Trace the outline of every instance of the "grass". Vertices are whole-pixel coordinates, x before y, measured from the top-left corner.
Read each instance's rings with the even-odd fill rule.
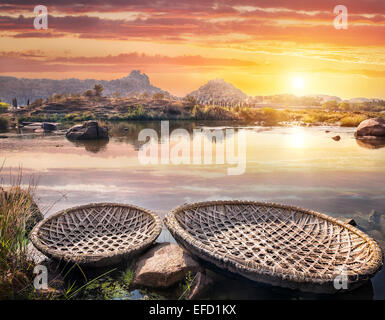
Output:
[[[128,286],[130,285],[134,277],[134,271],[128,268],[128,269],[125,270],[122,274],[122,278],[125,284]]]
[[[194,282],[197,275],[196,274],[193,278],[191,270],[186,274],[185,278],[184,283],[182,287],[182,293],[179,297],[178,300],[185,299],[187,295],[191,292],[192,286]]]
[[[0,195],[0,298],[14,298],[32,281],[34,264],[28,256],[27,252],[28,236],[28,232],[27,228],[30,220],[33,216],[34,203],[32,197],[35,187],[32,181],[26,189],[21,189],[22,173],[20,169],[16,179],[13,179],[11,186],[7,189],[7,193],[3,192]]]
[[[366,110],[363,106],[360,110],[352,110],[344,108],[340,110],[312,109],[289,109],[283,110],[269,107],[259,108],[238,105],[234,107],[230,107],[214,105],[196,105],[186,106],[174,104],[170,104],[163,107],[154,108],[145,107],[140,105],[124,105],[115,107],[113,112],[91,105],[85,107],[91,110],[69,113],[51,114],[37,113],[33,111],[20,116],[18,120],[20,122],[26,121],[41,122],[45,121],[50,122],[58,122],[69,124],[91,120],[120,122],[118,121],[149,121],[172,120],[190,120],[239,121],[243,123],[254,123],[265,126],[275,126],[280,125],[285,122],[300,122],[310,125],[329,125],[356,126],[363,120],[373,117],[385,117],[383,113],[373,111],[382,108]]]
[[[130,294],[130,285],[132,280],[134,276],[134,272],[130,269],[128,269],[121,273],[121,277],[117,278],[112,275],[106,276],[117,269],[113,269],[88,282],[78,289],[68,297],[72,298],[76,292],[83,291],[80,298],[109,300],[114,299],[127,299]]]
[[[355,115],[353,116],[348,116],[341,119],[340,122],[342,127],[356,127],[363,121],[367,119],[368,119],[368,117],[364,115]]]

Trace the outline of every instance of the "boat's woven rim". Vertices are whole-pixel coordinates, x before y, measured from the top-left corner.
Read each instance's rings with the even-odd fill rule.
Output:
[[[369,245],[373,252],[373,256],[370,266],[365,274],[359,274],[356,278],[358,282],[361,279],[370,278],[382,267],[383,261],[383,257],[381,249],[375,240],[354,226],[346,224],[339,220],[322,213],[294,206],[275,203],[246,200],[222,200],[218,201],[211,201],[191,203],[186,203],[175,208],[167,214],[164,220],[165,225],[177,241],[184,243],[182,244],[187,250],[191,250],[198,256],[204,260],[214,263],[217,267],[224,268],[230,271],[236,271],[245,276],[255,273],[259,273],[270,278],[279,280],[284,282],[288,280],[293,283],[306,284],[304,283],[325,284],[331,280],[320,277],[301,276],[285,273],[285,269],[279,270],[266,266],[261,269],[258,265],[258,271],[255,266],[249,267],[233,259],[221,256],[217,254],[213,254],[212,249],[193,237],[182,228],[176,219],[176,214],[187,209],[217,205],[245,205],[268,206],[276,208],[295,210],[302,213],[312,215],[348,229],[350,232],[354,233],[365,240]],[[354,282],[349,278],[350,284]]]
[[[91,204],[82,205],[69,208],[60,211],[39,222],[32,230],[29,236],[31,241],[36,248],[44,254],[59,259],[63,259],[67,261],[71,261],[77,263],[82,263],[86,264],[90,262],[92,263],[97,260],[115,257],[122,255],[129,255],[143,248],[152,244],[159,236],[162,230],[162,222],[159,216],[150,210],[132,204],[112,203],[89,203]],[[155,223],[155,227],[150,237],[136,246],[131,246],[124,250],[117,250],[113,252],[106,253],[86,254],[88,255],[82,254],[81,256],[67,255],[42,243],[38,235],[40,229],[45,223],[58,217],[59,216],[67,214],[72,211],[75,211],[81,209],[86,209],[94,207],[102,207],[104,206],[115,206],[133,209],[140,211],[151,216]]]

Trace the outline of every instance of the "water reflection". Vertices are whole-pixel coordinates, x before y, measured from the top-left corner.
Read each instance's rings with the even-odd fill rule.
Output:
[[[385,138],[374,138],[372,139],[369,138],[365,139],[356,139],[357,144],[361,147],[369,149],[379,149],[385,147]]]
[[[304,128],[299,127],[298,128],[294,128],[293,132],[290,135],[290,140],[289,145],[293,148],[301,148],[305,147],[305,139],[306,135],[303,129]]]
[[[69,141],[72,143],[77,147],[84,147],[85,150],[92,153],[98,153],[98,152],[106,150],[106,147],[109,142],[109,139],[101,139],[97,140],[85,140]]]
[[[276,300],[280,299],[293,300],[331,300],[372,300],[374,296],[374,292],[372,282],[368,281],[358,288],[349,292],[337,293],[332,295],[324,294],[316,294],[304,292],[261,284],[249,281],[246,279],[225,273],[218,269],[213,269],[214,271],[209,270],[208,274],[215,281],[208,293],[207,291],[207,296],[213,296],[218,299],[245,300],[251,299],[254,300]]]

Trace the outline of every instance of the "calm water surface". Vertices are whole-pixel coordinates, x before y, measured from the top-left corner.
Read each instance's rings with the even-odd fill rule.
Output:
[[[171,209],[182,203],[223,199],[247,199],[275,202],[296,205],[328,214],[332,216],[354,218],[361,229],[370,234],[385,250],[385,148],[380,145],[374,146],[368,143],[358,142],[353,138],[354,129],[335,127],[276,127],[272,128],[256,127],[246,127],[246,169],[243,175],[227,175],[227,169],[235,166],[230,164],[197,165],[141,164],[138,159],[138,150],[142,143],[138,141],[138,133],[144,128],[152,128],[160,135],[160,122],[109,124],[112,136],[109,141],[81,143],[68,142],[63,135],[38,135],[25,132],[21,134],[9,133],[7,139],[0,139],[0,160],[4,160],[3,178],[7,181],[10,167],[15,173],[19,164],[22,168],[25,179],[33,177],[38,180],[37,194],[39,203],[48,216],[57,210],[92,202],[113,202],[132,203],[155,211],[162,217]],[[248,299],[305,298],[331,298],[326,296],[307,295],[275,288],[269,288],[241,281],[222,278],[215,283],[210,298]],[[347,295],[334,296],[338,298],[385,299],[385,271],[377,274],[369,284]],[[194,128],[232,128],[221,123],[172,122],[169,129],[184,128],[191,133]],[[218,145],[226,143],[226,139],[234,139],[236,148],[238,134],[217,141]],[[172,241],[171,236],[164,230],[159,241]],[[374,211],[384,215],[375,220],[369,218]],[[331,138],[337,135],[342,139],[337,142]]]

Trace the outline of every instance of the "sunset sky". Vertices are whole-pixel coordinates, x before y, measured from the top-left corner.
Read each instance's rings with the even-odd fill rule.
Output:
[[[90,78],[110,80],[126,76],[134,69],[139,69],[149,75],[152,84],[179,96],[185,95],[213,78],[222,78],[232,83],[250,96],[289,93],[300,95],[313,94],[335,95],[345,98],[364,97],[385,98],[385,0],[321,0],[317,1],[301,0],[194,0],[130,0],[88,1],[71,0],[33,1],[6,0],[0,2],[0,75],[33,78]],[[39,4],[47,5],[49,14],[47,30],[34,30],[34,7]],[[348,8],[348,30],[334,29],[334,6],[343,4]]]

